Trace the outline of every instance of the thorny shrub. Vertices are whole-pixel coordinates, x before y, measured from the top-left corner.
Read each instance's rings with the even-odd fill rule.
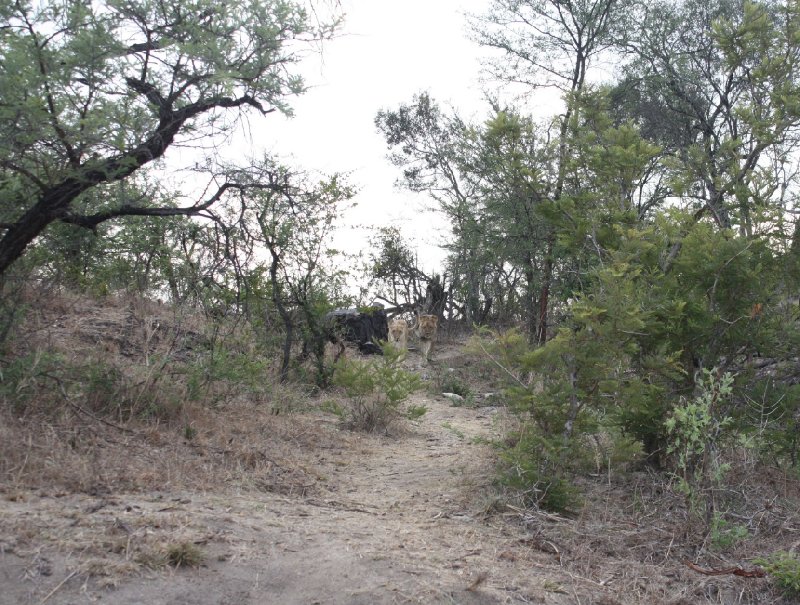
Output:
[[[369,432],[378,430],[387,431],[392,423],[402,416],[401,405],[412,393],[420,388],[421,383],[418,376],[401,368],[400,351],[390,345],[386,345],[383,350],[384,354],[378,361],[342,360],[337,364],[334,375],[334,384],[343,389],[348,398],[348,406],[342,410],[342,417],[346,425],[350,428]],[[412,418],[419,418],[425,411],[417,406],[407,411]]]

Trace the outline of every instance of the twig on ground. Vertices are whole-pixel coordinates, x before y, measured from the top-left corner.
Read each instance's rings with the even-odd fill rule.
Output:
[[[78,570],[74,570],[66,577],[43,598],[39,603],[39,605],[42,605],[48,601],[62,586],[74,576],[78,573]]]
[[[684,564],[693,570],[704,575],[710,576],[727,575],[733,575],[748,578],[762,578],[766,576],[766,572],[757,566],[750,570],[746,570],[741,567],[733,567],[721,569],[705,569],[689,561],[684,561]]]

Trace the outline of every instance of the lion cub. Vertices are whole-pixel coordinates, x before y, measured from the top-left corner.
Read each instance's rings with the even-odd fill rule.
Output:
[[[434,315],[420,315],[417,326],[416,331],[420,341],[420,348],[424,359],[427,364],[431,351],[436,338],[438,325],[438,316]]]
[[[408,325],[405,319],[398,318],[393,320],[389,323],[388,334],[388,339],[389,343],[399,350],[400,354],[399,360],[405,359],[408,348]]]

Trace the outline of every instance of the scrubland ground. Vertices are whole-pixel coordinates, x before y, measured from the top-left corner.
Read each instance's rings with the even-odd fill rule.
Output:
[[[606,471],[580,479],[584,505],[568,517],[516,508],[495,484],[496,447],[513,421],[482,377],[478,361],[465,351],[463,340],[445,338],[426,367],[412,351],[405,364],[424,378],[427,387],[409,402],[429,409],[418,421],[398,423],[388,435],[344,431],[332,409],[345,403],[331,394],[308,396],[297,389],[270,386],[270,394],[239,398],[220,405],[181,405],[165,420],[101,416],[54,378],[53,388],[62,390],[59,410],[32,414],[1,410],[0,444],[0,605],[47,603],[279,604],[499,603],[598,604],[788,603],[767,578],[736,576],[731,570],[752,570],[755,555],[800,546],[797,479],[781,474],[742,477],[743,510],[753,511],[741,522],[751,537],[717,550],[687,527],[681,501],[655,473]],[[159,306],[102,306],[76,299],[27,322],[26,345],[33,353],[46,343],[78,358],[93,354],[144,367],[139,381],[153,380],[146,368],[158,368],[156,353],[168,320]],[[470,385],[471,395],[459,406],[439,393],[452,376]],[[716,576],[699,571],[729,570]]]

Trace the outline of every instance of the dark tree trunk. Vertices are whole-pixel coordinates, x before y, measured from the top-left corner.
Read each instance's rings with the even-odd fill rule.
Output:
[[[113,157],[97,160],[90,160],[75,168],[75,173],[60,183],[42,191],[35,203],[19,218],[9,225],[5,225],[5,232],[0,241],[0,275],[4,274],[11,264],[21,257],[27,247],[54,221],[63,220],[84,227],[93,228],[101,222],[129,212],[105,212],[89,217],[70,216],[70,209],[73,202],[84,192],[98,185],[120,181],[133,173],[143,166],[162,156],[189,119],[216,108],[232,108],[255,104],[248,95],[238,99],[216,98],[173,109],[171,102],[161,97],[149,83],[129,79],[128,83],[133,91],[145,95],[159,113],[159,122],[152,134],[138,146]],[[180,209],[163,208],[132,213],[159,216],[193,213]]]
[[[284,324],[285,334],[281,366],[279,374],[279,382],[284,383],[288,378],[289,369],[291,358],[291,347],[294,335],[294,326],[292,320],[291,315],[286,308],[280,293],[280,286],[278,281],[277,274],[280,263],[280,256],[268,242],[268,246],[272,255],[272,262],[270,268],[270,275],[273,294],[273,301]]]
[[[554,234],[551,232],[548,236],[546,253],[544,258],[542,284],[539,300],[539,308],[538,329],[536,337],[537,343],[541,345],[545,343],[547,339],[549,298],[552,278],[553,266],[553,260]]]

